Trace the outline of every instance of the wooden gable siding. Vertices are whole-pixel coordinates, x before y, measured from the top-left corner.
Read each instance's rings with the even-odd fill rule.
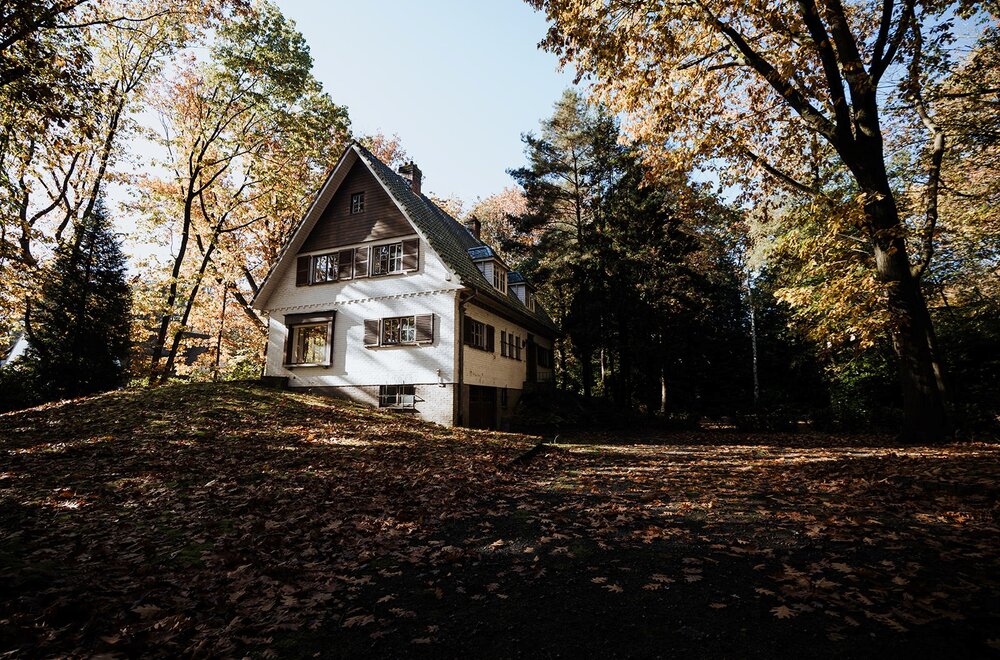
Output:
[[[300,253],[327,249],[369,241],[386,239],[415,234],[414,230],[394,202],[360,160],[353,165],[301,248]],[[358,192],[365,192],[365,209],[362,213],[350,214],[351,195]]]

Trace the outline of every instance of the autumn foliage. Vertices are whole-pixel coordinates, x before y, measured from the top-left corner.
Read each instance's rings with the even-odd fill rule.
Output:
[[[805,651],[826,656],[891,654],[981,656],[995,646],[1000,560],[997,524],[998,448],[987,444],[900,448],[877,436],[749,435],[717,430],[678,434],[576,435],[518,462],[538,438],[442,428],[325,399],[234,384],[169,386],[152,391],[116,393],[0,416],[0,449],[6,457],[0,476],[0,650],[19,656],[119,654],[169,656],[257,655],[508,656],[528,651],[541,654],[797,657]]]

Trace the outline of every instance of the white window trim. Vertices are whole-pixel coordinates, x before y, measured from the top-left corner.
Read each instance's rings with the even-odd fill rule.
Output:
[[[386,243],[372,245],[369,257],[369,272],[371,277],[377,277],[404,273],[403,262],[403,240]],[[394,260],[392,253],[392,247],[398,248],[398,255],[394,258],[398,263],[398,270],[388,270],[384,272],[377,272],[376,268],[380,265],[380,261],[378,251],[383,248],[389,248],[388,259],[390,266]]]

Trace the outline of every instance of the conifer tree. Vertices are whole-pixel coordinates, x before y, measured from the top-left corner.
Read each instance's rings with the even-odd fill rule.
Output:
[[[25,357],[35,382],[35,388],[47,399],[74,397],[113,389],[124,384],[128,357],[131,296],[126,279],[126,259],[112,230],[103,200],[99,200],[92,212],[78,223],[73,239],[59,248],[51,265],[39,299],[30,307],[26,322],[30,346]]]

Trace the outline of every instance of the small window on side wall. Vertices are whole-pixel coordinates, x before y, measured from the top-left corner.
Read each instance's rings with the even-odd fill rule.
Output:
[[[351,206],[350,210],[351,214],[356,214],[364,212],[365,208],[365,192],[358,192],[351,195]]]
[[[467,317],[464,319],[463,336],[463,343],[478,349],[490,352],[494,352],[495,334],[495,327],[468,317]]]
[[[414,385],[381,385],[379,389],[379,407],[386,408],[405,409],[414,408],[416,399]]]
[[[331,362],[334,313],[292,315],[286,315],[285,322],[288,332],[286,345],[285,364],[290,367],[313,366],[329,366]]]

